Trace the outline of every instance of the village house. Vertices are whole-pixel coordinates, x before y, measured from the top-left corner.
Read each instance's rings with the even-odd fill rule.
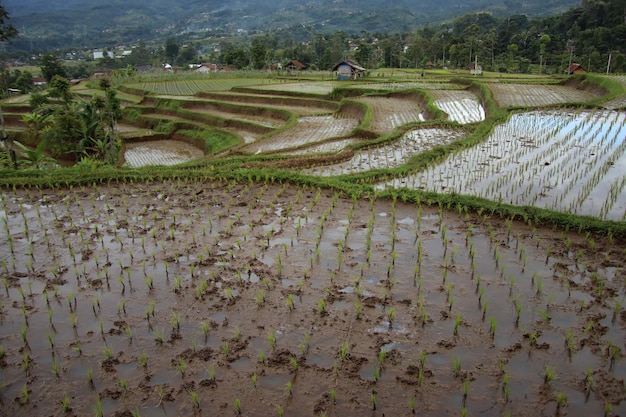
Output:
[[[565,70],[566,74],[571,75],[577,73],[586,73],[587,71],[588,70],[584,69],[582,65],[578,63],[573,63]]]
[[[353,61],[349,60],[345,60],[333,66],[332,71],[337,73],[337,79],[342,80],[352,80],[356,79],[365,75],[365,69]]]
[[[284,69],[290,72],[304,71],[306,69],[306,65],[297,60],[292,60],[284,66]]]
[[[195,72],[204,73],[227,72],[233,71],[232,67],[217,64],[207,63],[202,63],[194,70]]]

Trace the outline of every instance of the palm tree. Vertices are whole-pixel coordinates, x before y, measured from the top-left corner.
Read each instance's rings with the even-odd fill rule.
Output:
[[[35,149],[31,149],[22,144],[18,142],[13,142],[21,151],[21,160],[27,164],[28,166],[32,166],[36,169],[41,169],[55,162],[53,159],[45,155],[44,150],[45,144],[41,141]]]

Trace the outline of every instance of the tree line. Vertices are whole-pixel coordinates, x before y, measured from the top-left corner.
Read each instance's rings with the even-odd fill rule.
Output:
[[[354,59],[367,68],[423,68],[427,66],[455,68],[465,68],[477,58],[484,69],[491,71],[519,73],[531,72],[561,73],[571,61],[581,63],[588,71],[605,72],[611,56],[610,72],[626,72],[626,0],[584,0],[579,7],[571,9],[559,15],[529,19],[526,15],[498,17],[490,13],[474,13],[466,14],[438,27],[426,27],[410,32],[393,34],[363,31],[356,33],[341,31],[330,33],[318,33],[305,26],[253,36],[190,41],[170,37],[165,44],[149,47],[141,43],[126,59],[107,63],[112,66],[141,65],[165,61],[183,67],[193,63],[208,62],[244,69],[264,69],[278,63],[285,63],[295,59],[315,70],[329,70],[336,63],[346,58]]]
[[[115,59],[110,52],[105,58],[90,62],[82,60],[79,64],[59,68],[62,63],[61,58],[46,54],[39,58],[43,76],[49,81],[52,77],[47,69],[53,67],[52,75],[56,74],[71,77],[85,77],[94,71],[103,68],[125,70],[147,65],[158,67],[166,62],[187,70],[190,64],[208,62],[240,69],[265,69],[297,59],[312,70],[329,70],[342,59],[351,58],[367,68],[408,68],[445,67],[453,69],[464,68],[476,60],[487,71],[518,73],[536,72],[543,73],[562,73],[570,62],[577,62],[592,72],[626,72],[626,0],[584,0],[579,7],[571,9],[559,15],[530,19],[525,15],[514,15],[504,18],[487,13],[474,13],[466,14],[438,27],[425,27],[411,32],[391,34],[376,32],[349,33],[344,31],[329,33],[319,33],[306,26],[252,36],[226,37],[201,40],[170,37],[161,44],[138,43],[130,55]],[[26,91],[31,84],[29,74],[3,67],[0,73],[0,84],[4,89],[11,87]]]

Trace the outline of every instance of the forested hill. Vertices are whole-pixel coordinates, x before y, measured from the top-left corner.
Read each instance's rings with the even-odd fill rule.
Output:
[[[357,33],[361,31],[388,33],[402,33],[426,26],[434,26],[469,12],[484,11],[500,16],[523,14],[530,16],[543,16],[560,13],[579,4],[579,0],[364,0],[357,2],[349,0],[153,0],[1,0],[11,17],[11,22],[22,34],[14,42],[12,48],[27,50],[79,47],[100,47],[135,43],[140,40],[152,40],[192,32],[206,32],[222,35],[237,33],[252,34],[295,27],[311,32],[332,32],[339,30]]]

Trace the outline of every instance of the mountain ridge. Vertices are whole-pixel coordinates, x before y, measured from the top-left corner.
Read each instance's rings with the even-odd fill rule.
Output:
[[[169,36],[183,36],[192,32],[227,35],[244,32],[257,33],[304,25],[316,32],[332,32],[337,30],[358,33],[362,30],[370,32],[391,33],[411,31],[420,27],[437,25],[466,13],[484,11],[501,16],[519,14],[542,16],[558,13],[579,5],[577,0],[528,0],[522,3],[514,0],[442,0],[435,2],[428,0],[362,0],[355,9],[353,3],[342,0],[308,0],[304,1],[268,0],[253,1],[243,0],[228,2],[221,0],[149,0],[67,0],[63,2],[53,2],[38,0],[4,0],[3,3],[11,18],[10,22],[22,33],[13,43],[16,49],[40,49],[86,47],[106,47],[122,44],[132,44],[142,40],[148,41]]]

